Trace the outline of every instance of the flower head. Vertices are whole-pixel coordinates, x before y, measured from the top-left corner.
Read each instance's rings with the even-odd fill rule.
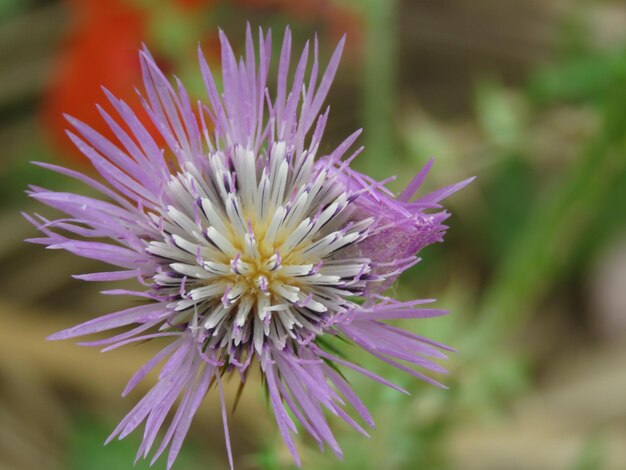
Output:
[[[116,266],[119,270],[77,276],[90,282],[138,278],[141,291],[114,290],[108,293],[137,295],[148,302],[86,322],[50,336],[56,340],[123,328],[123,332],[87,344],[108,349],[151,338],[169,337],[172,341],[131,378],[124,395],[162,361],[158,382],[121,422],[110,437],[123,437],[145,422],[144,436],[137,457],[146,457],[154,446],[160,427],[168,428],[152,459],[169,449],[168,468],[173,464],[199,404],[213,384],[219,391],[225,428],[226,418],[221,375],[237,371],[244,382],[252,366],[261,369],[278,427],[295,460],[300,463],[292,435],[297,430],[288,410],[321,446],[328,445],[338,456],[342,453],[323,413],[326,408],[366,435],[365,431],[344,409],[349,404],[368,426],[373,420],[336,366],[351,368],[393,388],[403,389],[331,352],[323,338],[336,335],[358,345],[376,357],[429,382],[437,383],[409,365],[443,373],[443,369],[428,358],[443,357],[446,347],[385,323],[389,319],[432,317],[445,312],[424,307],[425,301],[400,302],[384,296],[383,291],[401,272],[417,262],[416,253],[424,246],[442,239],[446,215],[437,202],[468,182],[449,187],[411,202],[428,169],[422,170],[397,199],[382,184],[348,168],[360,149],[345,158],[360,132],[351,135],[329,155],[316,158],[330,110],[321,109],[340,61],[343,39],[320,77],[316,42],[308,74],[309,44],[305,46],[290,80],[291,34],[285,31],[274,94],[267,86],[270,63],[271,37],[260,30],[257,52],[248,27],[245,58],[238,60],[221,32],[223,89],[220,93],[202,53],[198,52],[209,103],[193,106],[181,82],[171,85],[145,48],[140,54],[145,92],[144,107],[167,146],[162,150],[130,108],[107,92],[117,118],[98,108],[116,138],[111,142],[79,120],[67,118],[74,129],[67,134],[98,171],[104,182],[65,168],[42,165],[84,182],[102,194],[104,200],[32,187],[30,196],[67,214],[58,220],[27,216],[45,235],[32,241]]]

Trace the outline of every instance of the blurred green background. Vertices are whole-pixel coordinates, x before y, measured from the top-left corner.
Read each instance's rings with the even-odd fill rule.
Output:
[[[63,136],[63,111],[102,128],[93,103],[105,101],[98,85],[104,84],[132,103],[135,86],[140,86],[136,50],[145,41],[168,72],[180,76],[196,96],[202,96],[194,52],[199,39],[213,66],[220,67],[215,33],[220,25],[237,46],[242,44],[245,22],[273,28],[275,48],[285,24],[291,24],[298,45],[318,31],[322,56],[327,58],[339,36],[348,31],[348,46],[329,100],[332,110],[324,152],[358,127],[366,128],[361,141],[367,148],[355,165],[378,179],[399,174],[391,188],[399,190],[430,157],[437,157],[427,185],[432,188],[477,175],[478,180],[446,203],[453,213],[446,243],[424,249],[422,262],[404,275],[395,289],[399,298],[436,297],[451,316],[407,323],[406,327],[458,348],[448,362],[447,391],[433,388],[351,350],[350,356],[413,392],[410,398],[348,374],[378,423],[369,440],[335,422],[345,461],[318,452],[311,439],[299,438],[305,469],[568,469],[626,469],[626,40],[626,4],[622,1],[560,0],[232,0],[0,0],[0,317],[0,470],[130,470],[139,438],[138,434],[103,448],[104,439],[150,383],[126,400],[119,396],[125,382],[155,349],[149,344],[104,354],[66,343],[46,343],[45,336],[80,321],[124,306],[129,300],[100,296],[101,286],[73,280],[69,275],[102,269],[93,262],[21,242],[35,232],[18,213],[40,211],[22,192],[30,182],[53,188],[72,188],[72,183],[31,165],[30,161],[48,161],[90,171]],[[230,419],[237,469],[275,470],[293,468],[265,403],[261,387],[248,387],[239,408]],[[217,398],[211,395],[197,417],[175,469],[227,469]]]

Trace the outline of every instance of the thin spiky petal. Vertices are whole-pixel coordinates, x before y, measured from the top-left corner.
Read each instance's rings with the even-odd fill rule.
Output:
[[[397,301],[382,293],[404,271],[418,262],[417,254],[423,247],[442,240],[448,215],[439,202],[467,184],[467,180],[415,198],[433,162],[427,164],[397,198],[385,185],[387,181],[376,181],[349,168],[363,147],[351,151],[362,130],[353,133],[327,155],[318,155],[330,111],[323,106],[339,64],[346,37],[341,39],[323,72],[318,60],[319,41],[307,45],[292,65],[292,35],[288,28],[283,38],[274,97],[269,90],[271,35],[259,29],[257,48],[249,25],[245,35],[245,56],[239,60],[223,31],[218,34],[222,47],[222,80],[216,80],[199,47],[198,56],[208,101],[193,105],[181,81],[166,78],[145,46],[139,54],[145,93],[141,101],[166,147],[162,149],[127,104],[104,91],[116,114],[98,109],[117,141],[110,141],[83,122],[68,116],[70,138],[92,163],[102,181],[50,164],[39,164],[90,186],[104,199],[30,187],[29,196],[65,214],[54,221],[38,215],[24,215],[44,235],[29,241],[113,265],[117,269],[74,276],[85,281],[137,280],[139,289],[105,289],[105,295],[129,295],[145,303],[100,317],[49,336],[55,340],[113,331],[112,336],[79,343],[108,350],[158,338],[171,341],[129,379],[124,396],[161,363],[157,382],[117,426],[108,440],[124,437],[143,425],[145,432],[136,457],[156,459],[165,452],[167,469],[173,466],[198,407],[213,384],[218,388],[229,464],[233,468],[222,375],[238,372],[243,384],[253,366],[260,368],[280,433],[296,463],[300,465],[295,438],[298,421],[322,449],[327,446],[341,459],[343,453],[325,415],[333,413],[366,437],[374,420],[338,368],[349,368],[402,393],[404,389],[338,355],[328,341],[336,336],[361,348],[373,356],[435,386],[443,386],[426,374],[446,372],[435,360],[444,359],[448,347],[386,323],[390,320],[431,318],[447,312],[426,305],[433,300]],[[360,420],[351,417],[347,409],[352,407]],[[166,433],[157,444],[162,427]]]

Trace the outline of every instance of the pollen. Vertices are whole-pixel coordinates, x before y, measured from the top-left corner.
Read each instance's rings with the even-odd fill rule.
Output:
[[[367,237],[372,219],[355,220],[348,209],[348,196],[326,170],[320,170],[314,178],[300,181],[288,172],[289,152],[284,142],[277,142],[260,159],[252,150],[239,147],[229,156],[219,153],[210,156],[211,170],[209,179],[190,164],[170,180],[167,191],[170,202],[164,214],[153,214],[154,223],[162,230],[163,241],[152,241],[147,250],[172,262],[154,278],[159,290],[171,292],[173,300],[169,306],[177,313],[174,324],[194,324],[209,346],[229,349],[235,354],[251,345],[260,354],[267,343],[282,349],[289,339],[305,341],[318,335],[329,318],[328,312],[340,313],[353,307],[351,297],[361,292],[371,270],[368,259],[336,258],[335,253]],[[232,171],[233,166],[237,170],[236,180]]]

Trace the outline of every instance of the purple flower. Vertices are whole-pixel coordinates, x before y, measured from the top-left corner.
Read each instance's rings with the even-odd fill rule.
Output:
[[[366,430],[345,411],[350,406],[367,426],[374,425],[369,413],[336,366],[352,369],[402,392],[401,388],[335,354],[326,339],[334,335],[354,343],[379,359],[431,383],[439,384],[411,366],[429,371],[444,372],[431,358],[442,358],[447,347],[385,323],[391,319],[433,317],[446,312],[423,306],[431,300],[400,302],[384,296],[383,291],[403,271],[418,261],[415,255],[423,246],[442,240],[447,213],[440,210],[439,201],[466,184],[469,180],[410,202],[431,164],[421,171],[397,199],[380,183],[350,169],[348,164],[361,150],[344,159],[360,132],[355,132],[330,154],[315,160],[330,111],[321,109],[338,66],[344,42],[343,38],[320,77],[316,41],[309,73],[307,43],[290,78],[291,33],[285,31],[274,94],[267,89],[272,38],[260,30],[257,52],[248,26],[245,57],[238,60],[221,32],[223,89],[220,93],[202,53],[198,52],[209,103],[193,105],[180,81],[173,86],[157,67],[147,49],[140,52],[145,92],[144,106],[167,146],[162,150],[127,105],[105,91],[118,117],[98,108],[118,140],[111,143],[87,125],[68,116],[70,138],[89,159],[104,181],[100,182],[78,172],[48,164],[39,164],[89,185],[102,195],[102,199],[31,187],[30,196],[66,214],[57,220],[26,216],[44,235],[31,241],[114,265],[118,270],[76,276],[87,281],[112,281],[137,278],[139,291],[115,290],[106,293],[135,295],[146,300],[141,305],[100,317],[52,335],[50,339],[64,339],[122,328],[116,335],[82,344],[112,349],[126,344],[166,336],[172,341],[131,378],[124,396],[149,372],[163,362],[157,383],[117,426],[109,439],[124,437],[145,422],[145,429],[137,457],[145,458],[156,445],[153,462],[169,447],[167,467],[172,467],[195,413],[208,390],[215,386],[220,397],[229,459],[232,464],[221,375],[238,371],[243,382],[252,368],[260,368],[279,430],[298,465],[299,460],[292,434],[297,430],[289,411],[323,449],[326,444],[340,457],[342,452],[324,416],[327,409],[367,436]],[[160,428],[166,428],[165,437],[155,445]]]

